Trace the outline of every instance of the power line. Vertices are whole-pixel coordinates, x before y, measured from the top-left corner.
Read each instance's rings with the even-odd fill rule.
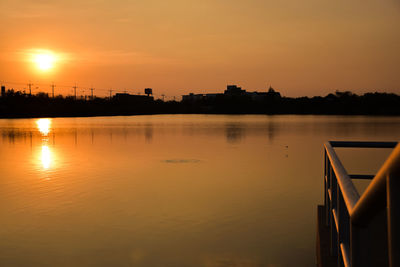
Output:
[[[54,98],[54,90],[55,86],[54,81],[51,86],[52,88],[52,98]]]
[[[23,85],[27,85],[29,89],[29,95],[32,95],[33,85],[40,86],[36,89],[43,88],[49,88],[45,91],[51,91],[52,97],[55,97],[55,87],[59,88],[60,94],[65,95],[70,94],[64,90],[72,87],[75,100],[77,97],[78,89],[86,90],[87,89],[91,91],[92,100],[94,97],[94,89],[97,92],[104,92],[106,96],[108,93],[111,100],[113,94],[121,92],[133,94],[140,94],[140,92],[137,92],[137,89],[113,89],[101,88],[85,87],[83,86],[78,88],[77,84],[73,85],[63,84],[59,84],[55,85],[55,83],[49,84],[41,83],[37,82],[33,83],[30,80],[28,84],[26,83],[15,81],[4,81],[3,79],[2,84],[10,86],[17,85],[17,91],[23,91]],[[164,102],[167,97],[174,97],[172,96],[168,96],[162,93],[162,99]]]
[[[22,82],[6,81],[1,81],[5,84],[22,85],[27,85],[27,84]],[[73,85],[63,84],[57,84],[57,87],[60,88],[69,88],[73,87]],[[49,86],[49,84],[39,83],[35,83],[35,85],[40,86]],[[110,89],[104,88],[96,88],[96,90],[104,91],[108,91]],[[82,88],[90,89],[90,87],[80,87],[80,88],[84,89]],[[32,86],[34,85],[34,84],[30,82]]]
[[[77,86],[76,83],[74,87],[73,85],[74,91],[74,97],[76,101],[76,92]]]
[[[31,95],[31,86],[34,85],[30,82],[28,83],[29,91],[29,95]]]

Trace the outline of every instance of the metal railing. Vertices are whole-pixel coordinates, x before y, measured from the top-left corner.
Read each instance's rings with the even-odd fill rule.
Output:
[[[340,142],[332,141],[325,144],[324,161],[324,180],[326,223],[330,231],[330,254],[337,259],[338,266],[349,266],[353,267],[366,266],[400,266],[400,146],[395,142]],[[395,148],[376,175],[356,175],[348,174],[338,157],[334,149],[335,147],[362,148]],[[360,196],[351,179],[372,179],[364,193]]]

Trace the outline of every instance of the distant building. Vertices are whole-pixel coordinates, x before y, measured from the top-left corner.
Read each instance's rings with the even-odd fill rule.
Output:
[[[1,97],[5,97],[6,94],[5,87],[3,84],[1,87]]]
[[[221,93],[208,93],[210,94],[205,94],[206,99],[214,99],[218,97],[222,97],[224,95]]]
[[[247,94],[245,90],[242,90],[242,88],[235,85],[227,85],[227,89],[224,91],[224,95],[231,96],[239,96]]]
[[[267,97],[268,93],[264,92],[249,92],[245,94],[249,96],[250,96],[250,97],[253,101],[260,102],[265,101],[265,100]]]
[[[268,98],[273,100],[277,100],[281,98],[281,94],[278,92],[276,92],[270,85],[268,92],[267,91],[267,96]]]
[[[190,93],[189,95],[183,95],[182,100],[183,102],[187,101],[194,102],[202,100],[212,100],[216,98],[226,98],[228,99],[234,97],[250,97],[252,101],[260,102],[265,101],[270,99],[273,100],[280,99],[281,97],[280,93],[275,91],[271,86],[267,92],[248,92],[240,87],[236,85],[227,85],[227,89],[223,93],[197,94]]]
[[[152,89],[153,88],[145,88],[144,91],[147,96],[149,96],[153,94]]]
[[[133,95],[126,93],[118,93],[114,95],[113,100],[117,101],[118,102],[126,104],[145,103],[151,102],[155,99],[151,96],[143,95]]]
[[[204,94],[195,94],[191,93],[188,95],[183,95],[182,97],[182,101],[190,101],[188,102],[200,101],[204,99]]]

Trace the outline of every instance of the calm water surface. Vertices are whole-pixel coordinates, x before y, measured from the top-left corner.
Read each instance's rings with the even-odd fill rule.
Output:
[[[323,203],[322,163],[323,143],[328,140],[383,140],[398,141],[400,134],[400,119],[391,117],[289,116],[248,116],[163,115],[155,116],[36,119],[0,119],[0,266],[252,266],[315,266],[315,240],[316,206]],[[375,173],[391,150],[348,150],[338,151],[349,172],[361,174]],[[358,184],[360,190],[366,185]]]

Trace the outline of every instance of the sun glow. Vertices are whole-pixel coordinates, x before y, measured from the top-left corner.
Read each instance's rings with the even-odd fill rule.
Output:
[[[43,134],[41,135],[47,136],[50,131],[51,125],[51,119],[38,119],[36,122],[38,130]]]

